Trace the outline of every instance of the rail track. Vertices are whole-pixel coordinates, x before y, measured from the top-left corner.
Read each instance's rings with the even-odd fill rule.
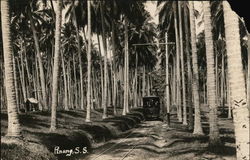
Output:
[[[138,149],[138,146],[142,146],[154,140],[153,135],[154,135],[153,131],[155,127],[159,127],[160,126],[156,124],[161,124],[161,122],[154,122],[148,123],[150,122],[146,122],[141,124],[141,126],[137,128],[124,137],[119,139],[113,140],[109,142],[108,143],[112,144],[107,147],[102,147],[104,148],[97,151],[96,151],[88,157],[86,158],[89,160],[125,160],[129,158],[127,157],[133,157],[132,153],[137,149]],[[155,125],[153,124],[151,123],[155,123]]]

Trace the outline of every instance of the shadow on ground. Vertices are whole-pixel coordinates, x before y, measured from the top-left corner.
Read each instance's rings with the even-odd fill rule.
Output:
[[[192,132],[188,130],[187,126],[183,125],[177,120],[176,115],[171,115],[171,123],[170,128],[165,130],[160,126],[153,131],[153,133],[136,132],[131,134],[129,133],[124,137],[126,140],[111,141],[95,149],[95,154],[101,153],[106,150],[110,150],[104,154],[110,157],[114,157],[116,158],[122,155],[126,155],[128,151],[134,148],[134,152],[137,156],[140,155],[148,158],[157,157],[157,159],[167,159],[171,160],[180,159],[193,159],[197,160],[206,159],[215,159],[220,160],[225,159],[232,160],[236,159],[235,141],[233,127],[232,123],[230,119],[219,118],[220,137],[221,136],[222,145],[217,147],[209,147],[209,127],[208,120],[206,117],[202,119],[202,125],[205,135],[203,136],[199,136],[192,134]],[[135,139],[140,139],[146,137],[151,140],[147,141],[143,141],[134,147],[134,143],[130,144]],[[162,141],[162,140],[157,139],[157,135],[163,136],[163,140],[159,146],[155,141]],[[154,127],[149,125],[147,126],[140,126],[141,130]],[[133,159],[133,155],[129,158]]]
[[[3,159],[35,159],[34,157],[38,159],[77,159],[77,157],[84,157],[85,152],[82,152],[85,146],[88,153],[92,152],[92,147],[100,143],[104,143],[113,138],[120,136],[126,131],[134,127],[139,123],[144,120],[144,117],[141,109],[133,109],[131,113],[125,116],[113,116],[109,118],[102,120],[101,116],[101,112],[96,111],[91,114],[92,122],[88,123],[85,122],[85,111],[59,111],[57,115],[58,120],[57,122],[58,126],[57,130],[53,133],[49,132],[50,122],[50,112],[37,112],[24,114],[20,114],[19,117],[22,128],[22,133],[26,142],[38,144],[44,146],[52,153],[56,153],[58,147],[66,152],[73,150],[74,154],[66,157],[67,153],[57,154],[52,158],[47,156],[43,156],[39,154],[36,155],[31,158],[29,155],[32,150],[32,146],[26,147],[13,144],[8,144],[2,143],[1,154],[3,157]],[[7,118],[8,118],[6,113],[1,113],[1,136],[5,135],[7,131]],[[11,154],[15,152],[17,154]]]

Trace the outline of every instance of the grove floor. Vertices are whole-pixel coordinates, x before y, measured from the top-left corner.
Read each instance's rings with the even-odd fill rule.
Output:
[[[224,118],[219,118],[220,135],[224,146],[214,149],[208,148],[208,137],[209,127],[206,116],[202,120],[203,129],[206,135],[204,136],[195,136],[183,125],[177,121],[175,113],[171,117],[171,123],[170,127],[166,127],[162,121],[145,121],[141,109],[139,109],[126,116],[115,116],[102,120],[101,110],[92,112],[91,116],[92,122],[86,124],[85,119],[86,112],[81,110],[71,111],[59,111],[57,115],[58,119],[58,128],[56,132],[49,132],[50,122],[50,112],[35,112],[20,115],[20,123],[21,123],[24,142],[20,143],[12,144],[1,141],[1,160],[47,160],[45,159],[53,160],[57,159],[61,160],[65,159],[84,160],[135,160],[161,160],[165,159],[174,160],[230,160],[236,159],[236,154],[235,143],[232,119]],[[87,147],[87,153],[73,154],[66,156],[66,154],[55,154],[54,150],[57,145],[64,149],[70,149]],[[1,136],[5,136],[7,129],[7,116],[6,112],[1,112]]]

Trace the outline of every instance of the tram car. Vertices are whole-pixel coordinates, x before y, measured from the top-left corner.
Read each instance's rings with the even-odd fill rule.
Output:
[[[146,120],[153,119],[159,119],[160,117],[160,98],[156,96],[146,96],[148,97],[143,97],[143,109],[144,115],[146,119]]]

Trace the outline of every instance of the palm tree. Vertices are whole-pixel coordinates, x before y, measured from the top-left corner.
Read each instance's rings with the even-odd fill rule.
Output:
[[[176,79],[176,83],[174,80],[173,84],[174,83],[172,88],[173,94],[172,102],[176,104],[178,121],[180,122],[184,121],[182,119],[181,97],[181,82],[180,63],[180,59],[182,59],[180,56],[181,52],[183,55],[183,46],[181,41],[180,43],[180,37],[182,40],[182,34],[181,30],[182,30],[181,24],[180,23],[178,28],[178,16],[177,11],[178,13],[178,8],[180,8],[180,2],[174,1],[159,1],[158,5],[159,9],[159,14],[160,28],[165,27],[169,30],[172,29],[172,31],[175,32],[175,41],[176,41],[175,45],[176,51],[176,55],[172,57],[174,57],[173,64],[175,68],[173,69],[174,71],[174,75],[172,76]],[[182,12],[179,12],[179,23],[181,18],[180,13]],[[172,21],[174,21],[174,27],[172,28],[171,23],[172,25]]]
[[[129,45],[130,47],[128,40],[129,35],[128,32],[130,29],[130,24],[140,25],[144,22],[146,18],[144,15],[145,11],[144,6],[142,1],[132,1],[134,0],[123,1],[115,0],[116,11],[118,11],[118,14],[122,15],[124,21],[124,25],[125,31],[124,36],[123,36],[125,40],[124,45],[125,43],[124,56],[124,88],[124,107],[123,114],[125,114],[129,112],[129,90],[130,92],[129,86],[130,82],[129,81],[129,52],[130,54]]]
[[[129,50],[128,43],[128,21],[126,15],[125,17],[124,21],[125,33],[125,49],[124,54],[125,52],[124,58],[125,56],[124,61],[124,106],[122,114],[125,115],[127,114],[129,110],[128,111],[129,99],[129,94],[128,96],[129,90],[129,62],[128,57],[129,59],[129,55],[128,48]]]
[[[88,64],[87,69],[87,109],[86,118],[86,122],[90,122],[91,121],[90,117],[91,107],[91,101],[90,97],[91,87],[91,0],[88,0],[87,3],[88,19],[88,28],[87,26],[88,32],[88,40],[87,57],[87,66]]]
[[[42,102],[43,108],[48,109],[47,99],[46,94],[45,75],[43,66],[41,52],[39,44],[39,37],[38,37],[36,29],[34,20],[32,14],[31,8],[32,7],[28,6],[32,4],[28,4],[27,11],[28,9],[28,15],[30,22],[31,30],[32,28],[33,38],[35,43],[34,43],[38,59],[39,69],[40,73],[40,77],[42,92]]]
[[[217,111],[216,94],[215,72],[214,55],[214,49],[212,31],[211,16],[211,12],[210,1],[205,1],[203,2],[204,8],[204,13],[205,31],[206,54],[207,62],[207,91],[208,97],[207,95],[208,101],[208,105],[210,109],[209,122],[210,127],[209,142],[211,146],[216,146],[221,143],[220,142],[219,132],[218,125],[217,115]]]
[[[116,106],[117,92],[116,94],[117,84],[116,71],[117,71],[115,63],[115,58],[114,58],[116,54],[116,50],[117,50],[115,38],[116,38],[115,19],[115,12],[114,14],[115,8],[115,1],[113,1],[112,5],[111,3],[112,19],[111,26],[112,32],[111,30],[112,34],[111,36],[112,52],[112,63],[111,61],[112,66],[111,69],[113,66],[113,99],[112,104],[114,108],[113,107],[114,112],[113,112],[115,116],[117,113]]]
[[[179,3],[177,0],[173,5],[174,19],[175,32],[176,44],[176,75],[177,80],[176,85],[176,90],[177,94],[176,95],[177,107],[177,111],[178,121],[181,122],[183,121],[182,116],[181,99],[181,90],[180,92],[181,86],[180,69],[180,52],[182,52],[180,46],[180,40],[178,27],[178,23],[177,21],[178,17],[177,11],[177,7]]]
[[[35,51],[38,59],[39,67],[39,71],[40,77],[39,77],[41,85],[42,93],[42,103],[44,108],[48,110],[47,101],[46,89],[45,80],[45,73],[44,71],[42,59],[43,59],[41,52],[42,51],[39,45],[42,45],[40,44],[39,43],[39,33],[38,28],[40,28],[41,27],[40,22],[45,22],[41,16],[37,13],[39,12],[34,12],[37,8],[35,7],[37,3],[37,0],[34,1],[24,1],[20,2],[18,1],[14,1],[10,4],[13,9],[14,17],[12,23],[21,19],[25,19],[21,21],[25,21],[22,26],[19,31],[21,32],[21,36],[24,42],[28,40],[25,39],[25,33],[27,36],[27,31],[29,34],[29,30],[23,31],[22,29],[24,28],[28,29],[27,28],[27,26],[29,26],[31,30],[33,35],[34,43],[32,42],[33,43],[35,47]],[[27,98],[29,95],[29,91],[27,91],[27,97],[25,92],[24,94],[24,98]],[[25,48],[28,46],[23,45],[23,48]],[[29,23],[27,25],[27,21],[28,19]],[[19,34],[20,34],[20,33],[16,33]]]
[[[165,97],[165,101],[167,112],[167,119],[171,118],[169,117],[170,115],[170,96],[169,87],[170,89],[169,84],[170,84],[169,81],[169,58],[168,43],[167,45],[168,41],[168,36],[166,31],[165,36],[165,43],[166,43],[165,47],[166,59],[165,57],[166,61],[166,82]],[[169,121],[166,122],[169,123]],[[167,125],[169,125],[168,123]]]
[[[182,100],[183,104],[182,102],[183,108],[183,124],[186,125],[187,125],[187,118],[186,101],[186,90],[185,79],[184,62],[184,55],[183,51],[184,53],[183,44],[183,35],[182,18],[182,10],[181,5],[183,4],[184,6],[184,3],[180,1],[179,0],[178,6],[179,22],[180,39],[180,52],[181,68],[181,74],[182,90],[182,98],[183,98]]]
[[[227,1],[223,1],[224,18],[225,28],[226,45],[228,66],[229,82],[231,93],[231,97],[233,112],[235,131],[237,153],[237,159],[244,159],[249,160],[250,154],[249,155],[250,150],[250,146],[249,144],[250,140],[249,134],[250,136],[249,121],[250,121],[249,112],[247,105],[247,99],[243,69],[241,53],[240,39],[239,28],[239,21],[238,17],[235,12],[233,12],[228,2]]]
[[[104,13],[103,9],[104,5],[103,1],[100,2],[101,19],[102,33],[102,38],[104,50],[104,84],[103,93],[104,91],[103,96],[102,104],[103,112],[103,117],[102,117],[103,119],[107,118],[107,85],[108,81],[107,80],[109,79],[107,79],[108,74],[107,69],[107,49],[106,36],[104,20]]]
[[[247,85],[248,89],[247,87],[247,102],[249,110],[250,108],[250,33],[248,33],[248,72]]]
[[[7,136],[14,137],[21,137],[21,130],[19,122],[18,115],[17,110],[18,112],[18,107],[16,101],[16,97],[14,80],[13,69],[13,56],[12,45],[10,29],[10,18],[9,1],[5,0],[6,1],[1,1],[1,20],[3,45],[4,57],[5,78],[5,84],[7,100],[8,120],[8,127]]]
[[[78,45],[76,33],[77,31],[72,23],[67,23],[63,25],[62,30],[61,55],[62,68],[64,85],[64,101],[65,99],[64,107],[65,109],[72,108],[73,108],[74,105],[71,104],[76,103],[79,98],[81,101],[82,97],[79,96],[77,96],[81,94],[76,92],[77,89],[74,89],[74,92],[71,92],[69,88],[70,88],[69,85],[71,85],[69,79],[71,79],[71,74],[70,76],[69,70],[73,70],[74,75],[73,78],[76,83],[73,84],[73,86],[76,86],[78,82],[77,81],[76,76],[76,72],[75,68],[76,64],[75,56],[79,56],[78,49]],[[77,97],[75,100],[71,99],[71,95]],[[73,67],[69,67],[71,63],[72,60],[73,64]],[[81,81],[80,79],[80,83],[81,85]],[[79,89],[81,87],[80,85]],[[68,54],[71,53],[73,54]],[[80,104],[82,103],[77,103]]]
[[[78,57],[79,61],[80,77],[80,94],[81,92],[80,97],[80,108],[83,109],[83,104],[84,106],[83,101],[84,94],[83,87],[83,75],[82,62],[82,58],[81,54],[82,54],[81,50],[80,41],[79,28],[76,15],[75,3],[73,3],[72,6],[73,18],[72,16],[73,20],[73,23],[76,29],[76,37],[77,45]]]
[[[204,134],[201,125],[200,107],[199,90],[199,83],[198,66],[197,57],[196,38],[195,20],[194,13],[194,6],[193,1],[189,1],[190,15],[190,19],[191,37],[192,55],[193,73],[193,82],[192,86],[193,92],[194,105],[195,111],[194,125],[194,129],[193,133],[195,134],[202,135]]]
[[[193,112],[192,95],[192,75],[191,66],[190,49],[190,39],[189,35],[190,31],[189,31],[188,14],[188,2],[186,1],[184,8],[184,20],[185,36],[186,46],[185,48],[187,60],[187,68],[188,76],[187,81],[188,79],[187,94],[187,104],[189,107],[188,116],[189,121],[188,122],[188,126],[189,130],[193,130]]]
[[[144,15],[144,16],[149,18],[147,18],[143,23],[144,24],[136,25],[130,24],[129,31],[130,34],[128,35],[129,43],[129,49],[131,53],[130,56],[131,54],[129,61],[130,67],[134,74],[130,74],[133,78],[131,91],[133,92],[130,97],[132,98],[133,96],[134,106],[137,106],[138,96],[140,101],[140,99],[141,99],[139,95],[136,94],[140,94],[140,90],[141,88],[139,83],[141,82],[140,79],[141,78],[138,73],[139,72],[138,67],[141,67],[146,68],[147,65],[147,67],[148,73],[154,67],[155,63],[155,59],[156,47],[151,45],[143,46],[137,45],[139,44],[144,43],[149,43],[153,42],[156,36],[156,25],[153,23],[149,23],[150,17],[146,11]],[[146,70],[143,69],[143,90],[145,90],[146,86]],[[150,86],[148,82],[147,84],[147,89],[148,93],[150,90]],[[149,83],[150,79],[148,75],[147,79]]]
[[[61,32],[62,14],[62,1],[60,0],[58,0],[57,3],[56,17],[55,42],[55,50],[54,57],[53,74],[53,80],[52,85],[53,83],[52,94],[52,98],[51,115],[51,122],[50,131],[55,131],[56,127],[56,111],[58,100],[58,85],[59,67],[60,54],[61,44]]]

